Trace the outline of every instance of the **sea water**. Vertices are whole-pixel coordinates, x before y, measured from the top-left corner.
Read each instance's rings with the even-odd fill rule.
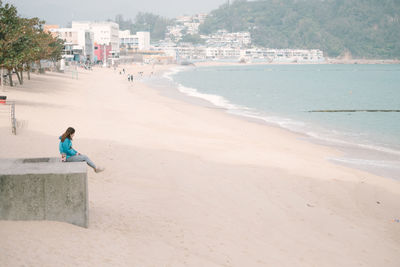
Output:
[[[177,89],[186,94],[205,99],[217,106],[224,108],[230,113],[260,119],[303,134],[316,141],[342,148],[346,152],[345,156],[331,160],[354,166],[394,178],[400,179],[400,112],[393,112],[400,109],[400,65],[344,65],[317,64],[313,65],[257,65],[179,68],[165,76],[173,81]],[[311,112],[314,111],[342,111],[344,110],[354,110],[358,112]],[[364,110],[378,110],[378,112],[368,112]]]

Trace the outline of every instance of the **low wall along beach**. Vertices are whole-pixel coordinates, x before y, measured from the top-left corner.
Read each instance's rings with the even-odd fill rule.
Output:
[[[61,162],[59,158],[34,158],[30,159],[0,159],[0,220],[50,220],[66,222],[84,227],[88,227],[88,192],[87,183],[86,164],[79,162],[67,163]]]

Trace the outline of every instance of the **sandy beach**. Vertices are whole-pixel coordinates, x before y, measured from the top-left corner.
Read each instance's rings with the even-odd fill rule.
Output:
[[[400,218],[400,182],[335,164],[326,159],[341,152],[334,149],[305,141],[301,136],[282,129],[244,120],[217,109],[198,106],[162,95],[136,78],[134,82],[128,82],[126,75],[120,75],[119,70],[125,67],[128,73],[136,74],[142,70],[144,76],[159,75],[172,66],[129,65],[116,69],[96,68],[92,71],[80,69],[77,80],[69,73],[64,74],[48,72],[44,75],[35,75],[21,87],[0,89],[0,94],[16,101],[17,135],[12,135],[8,118],[0,118],[0,158],[43,157],[58,157],[58,138],[69,125],[77,129],[73,143],[76,150],[87,155],[107,170],[98,175],[88,168],[90,211],[88,229],[60,222],[42,221],[0,221],[0,266],[393,266],[400,267],[400,223],[395,221]]]

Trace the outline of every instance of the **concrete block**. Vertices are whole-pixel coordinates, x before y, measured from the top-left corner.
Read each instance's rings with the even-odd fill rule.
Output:
[[[50,220],[66,222],[84,227],[88,227],[88,196],[87,173],[87,167],[85,162],[61,162],[59,158],[36,158],[34,159],[0,159],[0,220]]]

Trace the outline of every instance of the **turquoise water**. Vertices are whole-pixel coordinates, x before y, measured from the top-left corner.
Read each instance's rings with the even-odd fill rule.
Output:
[[[225,108],[231,113],[260,118],[268,122],[275,123],[283,127],[323,140],[352,145],[400,155],[400,112],[376,112],[310,113],[311,110],[373,110],[377,109],[386,110],[400,110],[400,65],[258,65],[254,66],[204,67],[187,69],[169,75],[178,85],[180,91],[190,95],[206,99],[214,104]]]

